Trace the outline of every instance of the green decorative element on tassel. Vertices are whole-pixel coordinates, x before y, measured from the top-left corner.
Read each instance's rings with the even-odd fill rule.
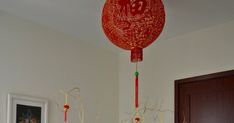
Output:
[[[135,73],[135,76],[138,76],[139,74],[137,70]]]

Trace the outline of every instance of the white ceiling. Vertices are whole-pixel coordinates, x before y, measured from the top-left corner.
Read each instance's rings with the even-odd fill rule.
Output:
[[[97,45],[112,48],[114,47],[106,38],[102,31],[101,24],[101,16],[102,8],[104,4],[105,0],[0,0],[0,10],[10,13],[25,19],[30,20],[39,24],[48,26],[62,32],[76,36],[80,40]],[[234,20],[234,0],[163,0],[165,7],[167,16],[165,28],[160,38],[169,38],[185,34],[191,32],[206,28],[223,23]]]

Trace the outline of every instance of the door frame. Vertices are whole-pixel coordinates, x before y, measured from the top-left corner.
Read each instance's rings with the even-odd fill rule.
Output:
[[[230,70],[228,71],[220,72],[204,75],[193,77],[183,79],[175,80],[175,97],[174,95],[175,100],[174,98],[175,104],[175,123],[179,123],[179,97],[180,99],[179,94],[179,87],[181,84],[190,83],[201,81],[213,79],[222,78],[229,76],[234,75],[234,70]]]

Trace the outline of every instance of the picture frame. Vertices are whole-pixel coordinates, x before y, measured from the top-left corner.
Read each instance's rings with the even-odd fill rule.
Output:
[[[47,123],[48,121],[48,101],[45,99],[33,97],[22,95],[10,93],[8,95],[7,118],[7,123]]]

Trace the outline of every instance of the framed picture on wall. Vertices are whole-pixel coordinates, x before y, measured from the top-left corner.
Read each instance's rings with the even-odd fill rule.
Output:
[[[44,99],[27,96],[26,96],[15,94],[10,93],[9,95],[8,93],[8,104],[7,119],[7,123],[47,123],[48,115],[48,101]]]

